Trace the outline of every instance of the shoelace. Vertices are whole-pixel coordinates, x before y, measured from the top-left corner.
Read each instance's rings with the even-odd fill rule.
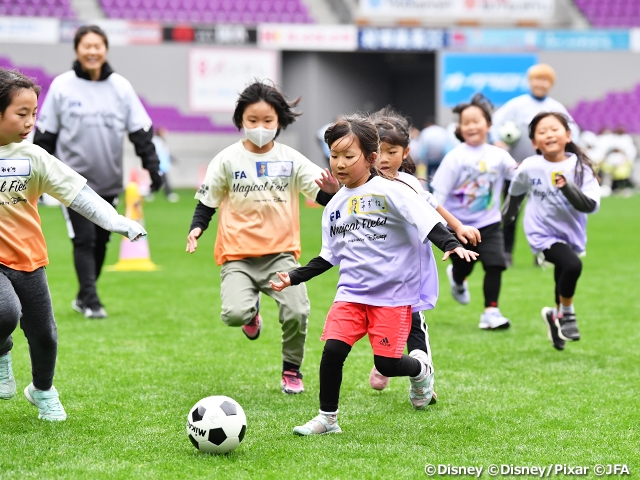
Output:
[[[43,407],[44,412],[42,413],[53,414],[62,414],[63,409],[58,397],[55,393],[51,392],[42,392],[50,395],[43,395],[41,398],[44,408]]]
[[[10,359],[0,360],[0,380],[7,380],[11,377],[10,373],[10,369],[11,361]]]

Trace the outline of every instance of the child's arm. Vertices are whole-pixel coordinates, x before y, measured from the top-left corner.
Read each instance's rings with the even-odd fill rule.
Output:
[[[471,243],[472,245],[476,246],[478,242],[481,242],[481,235],[478,229],[474,227],[464,225],[454,216],[450,212],[440,205],[435,209],[446,221],[449,227],[455,232],[457,236],[463,244]]]
[[[120,234],[127,237],[132,241],[135,241],[148,234],[139,223],[118,214],[116,210],[93,190],[89,186],[85,185],[77,195],[69,207],[103,229]]]
[[[464,249],[458,241],[442,223],[437,223],[429,233],[427,237],[434,245],[444,252],[443,261],[447,259],[451,254],[455,253],[461,258],[469,262],[476,260],[479,254],[475,252]]]
[[[515,195],[509,194],[505,199],[501,212],[502,216],[502,220],[503,226],[508,225],[514,222],[525,198],[526,194],[519,195]]]
[[[190,228],[190,233],[188,234],[186,251],[193,254],[197,248],[197,240],[208,227],[211,220],[217,209],[205,205],[201,201],[196,206]]]
[[[556,175],[556,185],[574,208],[579,211],[585,213],[593,213],[597,208],[597,202],[583,193],[580,188],[575,183],[566,180],[566,178],[562,175]]]
[[[278,292],[290,286],[299,284],[308,281],[330,269],[334,265],[319,256],[311,260],[306,266],[295,269],[288,273],[284,272],[277,272],[277,275],[281,282],[275,283],[274,281],[270,281],[272,288]]]

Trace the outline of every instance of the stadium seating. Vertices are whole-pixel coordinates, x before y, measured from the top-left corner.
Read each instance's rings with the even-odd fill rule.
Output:
[[[209,117],[202,115],[188,115],[182,114],[176,107],[157,106],[153,106],[141,98],[143,104],[153,122],[154,126],[163,126],[172,132],[191,133],[195,132],[218,133],[237,133],[237,129],[233,126],[227,125],[217,125],[213,123]],[[0,57],[0,67],[9,68],[14,68],[35,79],[42,88],[41,94],[39,98],[39,106],[41,106],[42,102],[46,96],[50,85],[54,78],[40,68],[26,67],[15,65],[6,57]]]
[[[301,0],[99,0],[108,18],[113,18],[137,20],[148,20],[166,22],[183,22],[199,24],[228,23],[254,25],[260,23],[313,23],[305,6]]]
[[[0,0],[0,16],[19,16],[42,17],[51,17],[68,19],[72,19],[76,17],[75,12],[71,9],[70,0]]]
[[[587,19],[593,26],[606,28],[617,27],[627,27],[640,26],[640,2],[637,0],[575,0],[575,4],[582,12]]]
[[[629,133],[640,133],[640,118],[637,113],[640,108],[640,83],[634,89],[628,92],[616,92],[608,93],[602,100],[590,101],[581,101],[573,108],[569,110],[571,114],[582,130],[589,130],[597,133],[604,128],[614,129],[618,127],[623,127]]]

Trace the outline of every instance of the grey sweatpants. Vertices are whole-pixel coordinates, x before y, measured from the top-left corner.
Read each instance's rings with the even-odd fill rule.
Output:
[[[53,313],[52,304],[44,266],[32,272],[17,271],[0,264],[0,356],[9,352],[13,348],[12,335],[19,322],[28,342],[32,368],[32,380],[36,389],[47,390],[52,386],[57,354],[57,329]]]
[[[268,280],[278,281],[276,272],[288,272],[300,266],[291,253],[281,253],[226,262],[221,267],[221,291],[222,308],[221,317],[224,323],[230,326],[242,326],[251,321],[257,313],[256,305],[260,291],[275,300],[279,309],[279,320],[282,330],[282,360],[297,365],[302,365],[310,306],[306,288],[303,284],[287,288],[280,292],[273,291]]]

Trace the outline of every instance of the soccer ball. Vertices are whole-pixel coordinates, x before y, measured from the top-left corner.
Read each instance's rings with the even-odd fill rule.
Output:
[[[498,133],[501,138],[506,144],[511,145],[515,143],[519,140],[521,136],[521,132],[517,125],[512,121],[507,121],[498,129]]]
[[[247,425],[245,413],[240,405],[231,398],[224,396],[209,396],[197,402],[188,414],[186,426],[187,436],[196,449],[204,453],[222,454],[231,452],[238,446],[245,436]]]

